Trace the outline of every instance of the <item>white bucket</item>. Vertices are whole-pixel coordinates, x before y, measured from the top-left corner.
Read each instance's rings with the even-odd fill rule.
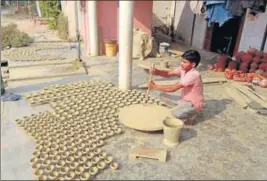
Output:
[[[181,130],[184,124],[182,120],[174,118],[167,117],[163,122],[163,128],[164,138],[163,142],[168,146],[174,146],[179,144],[179,141]]]
[[[159,52],[163,54],[168,52],[168,51],[170,44],[169,44],[165,42],[161,43],[160,42],[159,48]]]

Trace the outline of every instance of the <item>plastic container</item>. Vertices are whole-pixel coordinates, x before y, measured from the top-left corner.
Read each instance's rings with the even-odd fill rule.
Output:
[[[106,40],[104,41],[105,45],[105,50],[106,56],[111,57],[116,56],[117,54],[117,40]]]

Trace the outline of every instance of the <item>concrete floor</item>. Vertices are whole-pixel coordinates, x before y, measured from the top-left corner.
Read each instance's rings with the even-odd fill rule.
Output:
[[[181,144],[173,148],[167,148],[162,143],[163,136],[161,132],[151,133],[141,132],[125,128],[125,134],[111,138],[105,147],[117,159],[121,166],[121,169],[115,172],[107,170],[98,175],[97,179],[208,179],[267,179],[266,157],[267,149],[267,134],[266,130],[267,126],[267,121],[266,117],[255,115],[240,108],[236,103],[231,101],[227,95],[222,91],[224,85],[205,86],[205,105],[204,109],[198,118],[198,124],[192,126],[188,126],[183,129],[181,139]],[[5,102],[1,122],[1,179],[33,179],[29,163],[30,158],[33,151],[35,143],[31,140],[22,132],[18,130],[14,122],[16,118],[36,112],[47,110],[48,106],[31,107],[23,100],[15,102]],[[54,84],[71,82],[79,80],[96,79],[115,82],[115,85],[118,81],[118,61],[114,59],[100,57],[87,59],[86,63],[90,66],[89,71],[89,76],[85,75],[62,78],[59,80],[42,83],[9,88],[8,92],[20,93],[30,91],[37,91],[48,85]],[[151,147],[168,149],[168,163],[162,163],[153,160],[141,159],[134,161],[128,161],[129,149],[133,146],[139,145],[145,145]],[[133,86],[146,82],[147,74],[134,62],[133,71]],[[209,73],[203,72],[204,77],[209,76]],[[153,95],[158,96],[158,92],[152,91]]]
[[[107,170],[97,176],[98,180],[107,179],[134,179],[159,179],[163,180],[174,179],[261,179],[267,179],[267,159],[266,155],[267,151],[267,118],[242,109],[239,105],[231,101],[228,95],[224,93],[224,85],[211,85],[205,87],[205,107],[197,119],[197,124],[193,126],[187,126],[182,130],[181,143],[177,147],[171,148],[165,147],[162,143],[163,136],[161,132],[147,133],[125,128],[125,133],[110,139],[105,147],[116,159],[120,164],[121,169],[115,172]],[[28,138],[26,134],[20,131],[16,126],[14,120],[20,117],[34,113],[51,109],[48,105],[32,107],[23,99],[18,101],[1,103],[1,179],[6,180],[16,180],[21,179],[30,180],[34,179],[30,167],[29,161],[35,146],[34,141]],[[7,92],[19,93],[23,93],[31,91],[38,91],[46,86],[56,84],[72,82],[81,80],[95,79],[114,82],[117,86],[118,80],[118,62],[116,58],[99,57],[95,58],[84,57],[83,59],[88,66],[89,75],[80,75],[63,78],[17,82],[10,83]],[[165,163],[147,159],[140,159],[133,161],[129,161],[128,157],[130,148],[139,145],[145,145],[149,147],[168,149],[168,161]],[[133,87],[146,82],[149,76],[143,70],[137,66],[138,61],[134,61],[132,83]],[[203,77],[208,77],[219,76],[203,70],[207,62],[203,60],[201,69]],[[50,73],[60,72],[67,69],[62,69],[60,67],[52,69]],[[152,91],[151,95],[158,96],[160,92]]]

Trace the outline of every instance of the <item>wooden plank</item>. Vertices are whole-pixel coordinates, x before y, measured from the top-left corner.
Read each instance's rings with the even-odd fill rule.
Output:
[[[248,105],[245,100],[241,97],[235,88],[230,88],[232,87],[225,86],[225,89],[229,96],[243,108],[245,109],[249,106]]]
[[[244,86],[237,83],[233,83],[232,85],[240,91],[256,102],[260,104],[264,107],[267,108],[267,102],[261,99],[249,91],[248,88],[247,88]]]
[[[143,147],[135,147],[137,148],[133,148],[130,152],[130,160],[133,160],[138,158],[139,157],[154,159],[158,160],[162,162],[166,162],[167,155],[167,151],[164,149],[147,148]]]

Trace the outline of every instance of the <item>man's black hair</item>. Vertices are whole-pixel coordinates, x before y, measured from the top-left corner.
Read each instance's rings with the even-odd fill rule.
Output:
[[[189,50],[185,52],[184,53],[181,57],[191,62],[191,63],[195,63],[196,64],[196,68],[197,67],[201,59],[201,57],[198,51],[194,50]]]

